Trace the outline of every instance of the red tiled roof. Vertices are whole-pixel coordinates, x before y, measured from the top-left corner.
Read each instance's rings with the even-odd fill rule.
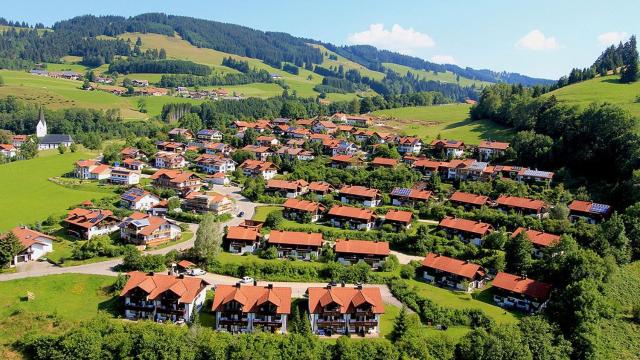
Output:
[[[266,183],[266,188],[279,189],[296,190],[300,187],[304,187],[310,185],[304,180],[299,180],[291,181],[275,179],[271,179]]]
[[[568,205],[569,210],[570,210],[587,213],[590,212],[590,208],[592,203],[587,201],[574,200]]]
[[[485,276],[483,268],[479,265],[466,261],[448,257],[433,253],[428,253],[422,263],[423,266],[434,269],[457,275],[470,279],[473,279],[477,275]]]
[[[338,191],[342,195],[348,195],[364,197],[371,198],[376,198],[379,194],[379,190],[376,189],[353,185],[345,185]]]
[[[267,161],[263,161],[247,159],[239,166],[242,169],[247,169],[257,171],[275,170],[278,168],[272,163]]]
[[[239,226],[227,226],[227,233],[226,238],[229,240],[234,240],[249,241],[253,242],[257,240],[259,235],[258,231],[254,228],[251,228]]]
[[[0,144],[0,150],[4,150],[8,151],[13,150],[16,148],[11,144]]]
[[[478,148],[485,148],[497,150],[506,150],[509,146],[510,144],[505,142],[489,141],[481,141],[479,145],[478,144]]]
[[[411,222],[413,217],[413,213],[408,211],[396,210],[391,209],[387,212],[385,216],[385,220],[388,221],[392,221],[405,223],[409,223]]]
[[[148,219],[149,224],[143,227],[139,232],[140,235],[147,236],[152,235],[155,231],[163,225],[164,225],[170,222],[164,218],[138,212],[134,212],[122,222],[127,223],[133,220],[137,220]]]
[[[79,160],[77,161],[76,162],[76,166],[81,167],[87,167],[95,165],[97,165],[100,163],[96,160]]]
[[[398,140],[398,144],[401,145],[411,145],[417,143],[421,141],[419,138],[415,137],[400,137]]]
[[[197,265],[187,260],[182,260],[178,262],[177,265],[185,269],[197,267],[195,266]]]
[[[64,221],[64,222],[76,225],[85,228],[89,229],[101,223],[104,219],[118,220],[113,217],[113,213],[109,210],[93,209],[89,210],[89,209],[76,208],[68,212],[67,218]]]
[[[165,169],[160,169],[153,174],[150,178],[153,180],[155,180],[163,176],[168,177],[172,183],[180,183],[184,182],[188,180],[192,177],[195,177],[199,179],[196,175],[190,172],[181,170]]]
[[[101,174],[111,170],[111,167],[108,165],[100,164],[102,165],[97,165],[95,168],[90,171],[90,173],[95,174]]]
[[[346,206],[334,205],[330,210],[328,214],[332,216],[351,218],[363,220],[371,221],[375,216],[372,210],[358,208]]]
[[[136,271],[128,273],[129,279],[119,296],[125,296],[130,291],[136,288],[140,289],[146,293],[149,300],[154,300],[167,291],[171,291],[173,294],[177,295],[179,299],[179,303],[191,303],[197,297],[199,293],[203,291],[209,283],[202,279],[195,277],[186,277],[182,278],[177,276],[158,274],[150,274]]]
[[[429,169],[436,170],[442,165],[442,162],[428,159],[421,159],[414,161],[412,166],[415,167],[420,167]]]
[[[38,240],[44,238],[52,241],[56,239],[50,236],[27,228],[21,227],[16,227],[12,229],[12,233],[19,239],[23,249],[27,249],[34,244],[39,243],[43,243]]]
[[[318,247],[322,246],[323,237],[321,233],[299,232],[290,231],[272,230],[269,235],[268,244],[283,244],[294,245],[313,246]]]
[[[333,304],[339,305],[341,314],[354,312],[360,306],[366,304],[370,304],[374,314],[384,314],[384,305],[379,288],[375,287],[369,287],[360,289],[345,287],[332,287],[328,289],[321,287],[310,287],[308,290],[308,308],[310,313],[321,313],[324,307]]]
[[[543,201],[526,198],[511,196],[507,196],[501,195],[497,200],[497,204],[509,207],[519,208],[526,209],[535,210],[539,212],[545,205]]]
[[[560,236],[535,230],[530,229],[525,231],[527,238],[533,243],[537,245],[547,247],[555,244],[560,240]],[[524,227],[520,227],[514,231],[511,238],[515,238],[520,232],[524,231]]]
[[[291,199],[287,199],[283,205],[284,209],[291,209],[308,212],[314,213],[318,211],[324,211],[325,208],[322,204],[310,201],[305,200]]]
[[[371,255],[388,256],[390,253],[389,246],[389,242],[378,241],[356,240],[337,239],[335,243],[335,252],[338,253],[361,254],[366,255]]]
[[[476,205],[485,205],[489,199],[487,196],[479,195],[457,191],[452,194],[449,200],[454,202],[471,204]]]
[[[386,158],[380,157],[375,157],[371,163],[372,165],[387,166],[395,166],[399,163],[397,159]]]
[[[441,147],[439,146],[446,148],[459,148],[464,146],[464,144],[462,141],[456,140],[440,139],[436,139],[431,142],[431,146],[434,147]]]
[[[487,233],[492,231],[493,227],[489,224],[466,219],[449,217],[445,217],[439,224],[440,227],[463,231],[480,235],[484,235]]]
[[[348,155],[338,154],[331,157],[331,160],[335,162],[351,163],[357,160],[353,155]]]
[[[525,295],[538,300],[543,301],[547,299],[551,290],[551,285],[549,284],[503,272],[499,272],[496,276],[492,283],[494,287]]]
[[[326,192],[330,191],[332,187],[330,183],[324,182],[311,182],[309,185],[309,190],[317,192]]]
[[[276,314],[289,314],[291,307],[291,287],[268,287],[244,285],[240,286],[228,285],[217,285],[212,306],[212,311],[222,311],[224,305],[232,301],[235,301],[241,304],[243,313],[253,313],[258,312],[259,307],[266,303],[270,303],[276,306]]]

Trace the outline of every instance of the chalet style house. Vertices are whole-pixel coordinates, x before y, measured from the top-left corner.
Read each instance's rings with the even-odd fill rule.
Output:
[[[120,185],[135,185],[139,184],[140,180],[140,173],[136,171],[121,167],[112,167],[110,173],[109,182],[113,184]]]
[[[235,167],[236,163],[232,159],[224,157],[218,154],[209,154],[205,153],[197,157],[194,161],[197,167],[203,172],[210,174],[222,173],[226,174],[235,171]]]
[[[379,269],[390,254],[389,243],[380,241],[354,240],[338,239],[335,243],[334,250],[339,263],[346,265],[353,265],[362,260],[374,269]]]
[[[448,257],[433,253],[428,253],[422,263],[423,279],[428,282],[441,286],[468,292],[483,287],[486,273],[484,269],[479,265],[466,261]]]
[[[582,219],[589,223],[595,224],[601,222],[610,216],[612,212],[612,207],[608,205],[604,204],[577,200],[575,200],[570,203],[568,207],[570,211],[570,220],[575,221]]]
[[[494,291],[494,302],[498,305],[505,308],[511,308],[527,312],[536,312],[545,306],[551,291],[551,285],[549,284],[524,277],[503,272],[499,272],[496,276],[492,283]]]
[[[326,195],[331,193],[335,190],[332,185],[326,182],[320,181],[318,182],[311,182],[308,187],[310,193],[314,194],[319,198],[321,198]]]
[[[267,161],[263,161],[247,159],[238,167],[242,170],[245,175],[250,177],[261,176],[266,180],[269,180],[276,176],[278,168],[272,163]]]
[[[393,231],[397,232],[409,229],[411,226],[413,218],[413,213],[409,211],[398,210],[390,209],[385,215],[384,220],[384,224],[388,224],[392,226]]]
[[[308,191],[308,187],[309,183],[304,180],[289,181],[285,180],[272,179],[267,181],[265,188],[265,193],[272,194],[288,198],[295,198],[302,195],[306,194]]]
[[[83,239],[89,240],[93,237],[99,235],[108,235],[118,230],[118,225],[121,221],[109,210],[75,208],[69,212],[64,221],[64,223],[70,235]]]
[[[370,166],[373,168],[393,168],[397,166],[399,162],[397,159],[386,158],[380,157],[376,157],[370,162]]]
[[[198,213],[205,213],[210,212],[216,215],[231,214],[235,209],[235,205],[230,198],[221,194],[212,191],[203,193],[194,191],[186,195],[183,204],[184,209],[187,211],[192,211]]]
[[[486,196],[478,195],[459,191],[455,191],[451,196],[449,200],[452,204],[458,206],[462,206],[468,209],[473,208],[478,208],[484,206],[489,202],[489,198]]]
[[[259,228],[243,226],[227,226],[226,231],[225,242],[230,253],[241,254],[249,253],[250,254],[255,252],[259,248],[261,238]]]
[[[372,210],[339,205],[335,205],[328,211],[328,216],[333,227],[344,228],[354,230],[372,230],[375,224],[375,216]]]
[[[135,212],[120,223],[120,238],[136,245],[155,246],[175,239],[181,236],[181,228],[177,225],[164,218],[137,212]]]
[[[198,131],[196,135],[196,138],[201,141],[217,142],[222,141],[223,137],[223,133],[218,130],[212,129],[203,129],[199,131]]]
[[[185,167],[187,163],[184,157],[180,154],[173,152],[161,151],[156,154],[154,163],[155,167],[161,169],[179,169]]]
[[[286,200],[283,206],[283,217],[296,221],[302,221],[308,218],[311,222],[315,222],[319,220],[326,209],[322,204],[306,200],[290,199],[292,198]]]
[[[277,250],[279,258],[287,258],[292,257],[297,259],[308,260],[317,259],[323,242],[323,238],[322,233],[313,233],[288,231],[272,230],[269,234],[266,245],[268,247],[275,246]]]
[[[440,139],[436,139],[431,142],[431,148],[436,151],[445,151],[447,158],[456,158],[461,157],[464,153],[465,148],[465,144],[461,141],[455,140]]]
[[[507,212],[511,210],[521,214],[526,215],[534,216],[539,218],[543,217],[546,210],[546,206],[544,201],[520,197],[501,195],[496,201],[499,209]]]
[[[413,189],[405,188],[401,188],[397,187],[392,190],[390,197],[392,201],[392,205],[397,206],[407,206],[414,207],[420,203],[425,203],[429,200],[432,195],[432,191]]]
[[[199,191],[202,186],[201,178],[193,173],[187,171],[177,170],[163,169],[159,170],[151,176],[152,183],[154,187],[170,189],[174,190],[178,195],[184,196],[190,192],[195,191]]]
[[[367,207],[374,207],[379,205],[381,201],[380,191],[376,189],[368,188],[363,186],[349,185],[345,185],[339,190],[340,200],[342,203],[349,204],[356,204],[361,205]]]
[[[142,211],[146,211],[150,209],[156,205],[160,203],[160,198],[157,196],[145,190],[138,188],[131,188],[125,192],[121,195],[120,206],[127,209],[131,210]]]
[[[481,141],[478,147],[479,161],[488,161],[494,158],[504,155],[505,151],[509,148],[510,143],[502,142],[492,141]]]
[[[423,145],[422,140],[416,137],[400,137],[397,142],[398,146],[398,152],[401,154],[420,154]]]
[[[31,230],[25,227],[15,227],[10,231],[20,240],[21,248],[17,255],[16,254],[10,262],[10,266],[14,266],[20,263],[37,260],[53,250],[53,242],[55,238],[37,231]]]
[[[542,257],[542,250],[546,248],[557,244],[560,240],[560,236],[535,230],[529,229],[525,229],[522,227],[520,227],[514,231],[511,238],[514,238],[524,231],[525,234],[528,240],[531,241],[534,247],[534,256],[539,258]]]
[[[483,237],[493,231],[493,227],[489,224],[466,219],[450,217],[448,216],[441,220],[438,226],[443,229],[451,236],[459,236],[462,241],[470,242],[477,246],[481,245]]]
[[[308,308],[312,333],[319,335],[345,335],[350,334],[364,336],[378,336],[380,332],[380,322],[381,316],[384,312],[384,305],[379,288],[375,287],[367,288],[359,287],[339,287],[328,286],[324,287],[308,287]]]
[[[170,321],[176,323],[189,322],[204,303],[206,291],[205,290],[209,283],[202,279],[194,277],[177,276],[138,272],[128,273],[129,279],[119,296],[124,300],[125,318],[132,320],[145,319],[161,322]]]
[[[243,285],[239,284],[233,285],[217,285],[211,311],[215,313],[217,330],[233,333],[249,333],[256,330],[284,334],[287,330],[287,319],[291,309],[291,288],[285,287],[275,287],[270,284],[265,287],[260,286]]]

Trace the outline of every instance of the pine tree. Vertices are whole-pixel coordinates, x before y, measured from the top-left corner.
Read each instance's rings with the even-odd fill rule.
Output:
[[[630,83],[634,82],[638,80],[638,63],[639,57],[636,45],[636,39],[633,35],[626,44],[625,42],[623,53],[623,67],[621,73],[621,77],[620,81],[623,83]]]
[[[0,235],[0,268],[7,267],[10,265],[13,259],[20,251],[22,247],[20,241],[17,236],[11,232],[5,236]]]
[[[394,326],[392,331],[389,336],[391,341],[395,342],[399,340],[406,333],[409,328],[409,322],[406,306],[403,306],[400,312],[394,321]]]

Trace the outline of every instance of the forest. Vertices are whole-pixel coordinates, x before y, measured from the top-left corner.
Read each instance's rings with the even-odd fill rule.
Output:
[[[112,62],[109,66],[109,72],[111,73],[116,72],[121,74],[138,73],[150,73],[173,74],[184,74],[202,76],[210,75],[212,71],[210,67],[205,65],[195,63],[190,61],[180,60],[145,60],[135,59],[133,60],[119,60]]]

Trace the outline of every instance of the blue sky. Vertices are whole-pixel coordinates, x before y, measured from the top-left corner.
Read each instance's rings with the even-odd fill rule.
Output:
[[[10,19],[50,25],[58,20],[84,14],[111,14],[129,16],[147,12],[159,12],[197,17],[243,25],[263,30],[281,31],[337,44],[366,43],[439,62],[454,62],[461,66],[518,72],[533,76],[556,78],[569,72],[572,67],[589,66],[609,42],[640,32],[640,22],[636,20],[640,11],[640,0],[613,0],[606,2],[587,0],[538,0],[534,1],[500,0],[469,1],[455,0],[336,1],[326,0],[320,2],[298,1],[263,1],[253,0],[231,1],[197,0],[115,0],[101,1],[75,0],[23,0],[4,3],[0,16]]]

